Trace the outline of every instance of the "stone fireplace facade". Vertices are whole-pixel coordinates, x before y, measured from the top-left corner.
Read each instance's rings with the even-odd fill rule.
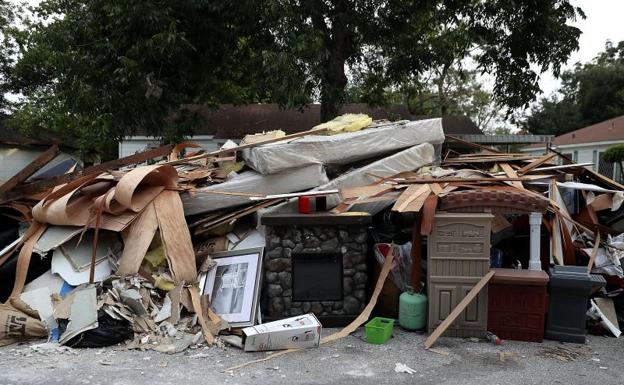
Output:
[[[263,287],[261,301],[264,317],[268,319],[278,319],[312,312],[322,320],[329,318],[353,318],[361,312],[367,303],[366,293],[367,275],[368,226],[371,216],[347,216],[288,214],[274,214],[262,217],[262,222],[266,227],[266,244],[264,259]],[[301,286],[322,284],[332,288],[332,301],[319,298],[307,300],[295,300],[294,291],[301,292]],[[309,274],[295,273],[293,267],[303,258],[315,264]],[[322,271],[324,262],[328,267],[327,274],[323,275]],[[337,262],[341,267],[341,274],[336,274]],[[336,289],[341,291],[340,298],[336,298]],[[297,271],[304,269],[298,265]],[[304,282],[308,279],[315,282]]]

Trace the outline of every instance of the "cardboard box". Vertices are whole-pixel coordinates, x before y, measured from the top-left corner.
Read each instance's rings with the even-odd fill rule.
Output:
[[[243,347],[245,351],[265,351],[272,350],[313,348],[319,346],[322,326],[313,313],[303,315],[289,318],[245,328],[243,330]]]

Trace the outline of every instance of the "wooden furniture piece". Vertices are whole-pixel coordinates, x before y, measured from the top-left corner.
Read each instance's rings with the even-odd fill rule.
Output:
[[[548,304],[547,294],[548,276],[544,271],[535,271],[519,269],[491,269],[496,272],[488,286],[488,329],[502,339],[536,342],[542,342],[544,337],[545,316]]]

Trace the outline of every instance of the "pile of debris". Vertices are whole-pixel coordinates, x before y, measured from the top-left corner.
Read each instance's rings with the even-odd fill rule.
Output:
[[[240,144],[229,142],[218,151],[204,152],[192,143],[166,146],[95,166],[30,181],[29,177],[51,160],[52,148],[0,186],[0,212],[15,222],[16,237],[0,247],[0,268],[8,277],[1,282],[7,288],[0,310],[0,345],[42,336],[72,347],[94,347],[126,342],[127,347],[172,353],[203,342],[213,344],[218,334],[230,334],[227,341],[251,351],[317,345],[347,335],[367,321],[381,296],[376,312],[384,316],[384,307],[399,300],[398,292],[390,295],[384,283],[389,273],[399,289],[426,288],[429,302],[429,347],[441,334],[464,336],[458,317],[469,311],[482,317],[486,307],[466,311],[496,275],[489,268],[523,268],[541,272],[553,266],[583,266],[586,272],[600,274],[606,278],[603,289],[593,291],[592,309],[598,324],[611,324],[607,329],[619,336],[618,319],[611,318],[613,303],[603,300],[618,297],[624,288],[624,274],[621,267],[624,187],[553,151],[541,157],[499,151],[444,135],[441,119],[391,122],[375,121],[364,115],[346,115],[307,131],[291,135],[278,131],[245,137]],[[431,306],[444,306],[437,292],[437,253],[475,255],[485,270],[475,267],[440,319],[432,319]],[[344,331],[321,340],[318,320],[343,315]],[[286,326],[295,332],[281,337],[289,342],[267,346],[266,333]],[[263,328],[240,329],[262,323],[263,314],[297,316]],[[322,266],[329,266],[319,277],[336,276],[338,284],[303,282],[301,277],[312,277]],[[315,260],[315,266],[295,280],[297,260]],[[462,213],[462,222],[446,224],[444,213]],[[448,277],[461,275],[458,261],[443,273]],[[428,238],[429,252],[422,253],[423,236]],[[483,337],[481,325],[468,335]],[[466,224],[474,230],[457,230]],[[520,247],[530,238],[530,248]],[[369,233],[376,244],[367,242]]]

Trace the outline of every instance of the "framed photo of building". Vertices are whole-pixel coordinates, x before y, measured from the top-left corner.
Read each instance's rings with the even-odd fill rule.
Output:
[[[214,253],[209,256],[216,262],[216,266],[200,278],[200,285],[203,294],[208,294],[213,310],[233,327],[242,327],[253,326],[257,316],[259,295],[261,288],[260,283],[263,248],[252,248],[242,250]]]

